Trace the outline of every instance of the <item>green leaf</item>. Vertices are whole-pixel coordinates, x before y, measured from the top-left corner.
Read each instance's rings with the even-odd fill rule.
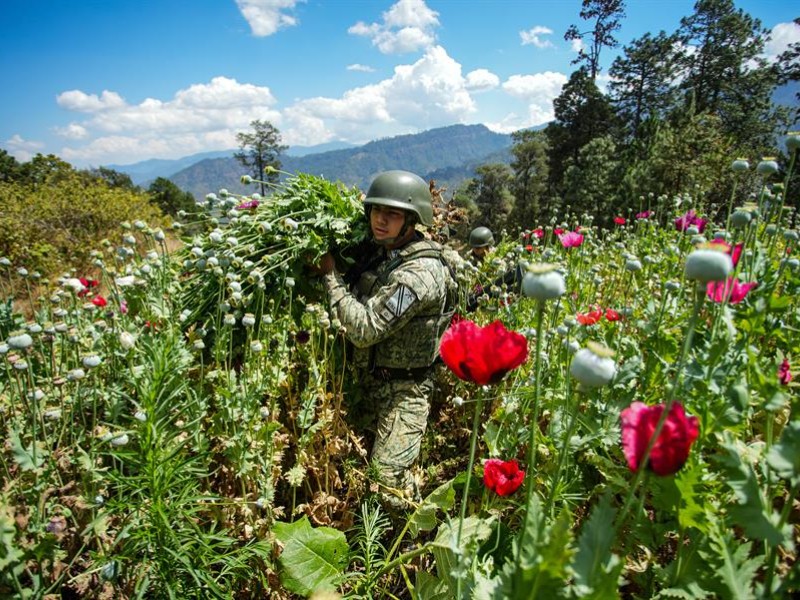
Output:
[[[306,596],[319,589],[333,589],[335,581],[342,574],[347,562],[348,546],[344,533],[329,527],[312,528],[306,516],[293,523],[276,523],[273,528],[276,537],[285,546],[278,559],[281,582],[291,592]]]
[[[581,598],[619,598],[618,585],[619,575],[624,565],[620,559],[611,550],[615,535],[614,522],[616,511],[611,505],[610,495],[606,493],[595,507],[590,518],[582,529],[578,544],[578,550],[572,565],[575,576],[575,591]]]
[[[25,447],[19,437],[19,432],[15,430],[11,434],[11,447],[14,460],[20,467],[24,471],[38,471],[44,464],[45,452],[38,444],[34,447],[34,442]]]
[[[724,588],[722,596],[739,600],[748,600],[756,597],[753,588],[753,580],[763,561],[763,556],[748,558],[752,543],[748,542],[743,543],[739,540],[735,540],[731,533],[722,533],[716,526],[710,535],[709,547],[713,552],[700,550],[700,554],[708,561],[716,567],[715,575],[722,582]]]
[[[780,527],[780,516],[768,506],[752,465],[743,462],[742,457],[730,435],[727,431],[722,446],[728,453],[719,459],[725,470],[727,484],[733,490],[737,503],[731,507],[730,514],[737,525],[741,526],[748,537],[764,540],[773,547],[791,538],[791,527],[787,525]]]
[[[682,527],[687,528],[693,527],[705,532],[707,528],[706,508],[704,501],[703,485],[701,480],[702,472],[698,465],[687,466],[676,474],[674,481],[680,493],[680,499],[678,505],[678,519]]]
[[[433,492],[426,497],[409,519],[409,531],[411,536],[416,537],[421,531],[429,531],[435,528],[438,522],[436,515],[438,508],[446,512],[454,506],[455,500],[454,480],[450,480],[436,488]]]
[[[460,543],[456,546],[456,539],[458,535],[459,521],[455,520],[441,525],[434,540],[432,552],[436,561],[437,573],[442,580],[446,582],[451,592],[454,593],[456,589],[456,581],[453,575],[454,570],[459,566],[458,558],[452,549],[457,548],[466,555],[472,555],[482,543],[488,539],[492,534],[495,518],[483,519],[473,516],[464,519],[461,534]]]
[[[791,481],[792,486],[796,486],[800,481],[800,421],[792,421],[786,425],[778,443],[773,445],[770,449],[767,455],[767,461],[770,467],[781,477]]]
[[[424,571],[416,571],[415,588],[412,596],[413,600],[450,600],[452,596],[448,590],[446,583],[433,575]]]
[[[4,512],[0,514],[0,571],[5,572],[8,568],[21,562],[25,555],[23,551],[19,549],[15,543],[16,526],[14,520],[10,515]]]

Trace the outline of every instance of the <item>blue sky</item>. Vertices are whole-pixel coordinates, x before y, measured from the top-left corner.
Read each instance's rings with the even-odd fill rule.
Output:
[[[151,158],[176,158],[200,152],[236,147],[235,134],[255,119],[268,119],[280,129],[285,144],[307,146],[338,140],[356,143],[458,123],[482,123],[501,133],[546,122],[552,118],[552,101],[574,67],[569,64],[577,52],[562,36],[571,23],[587,25],[579,19],[581,0],[188,0],[3,0],[0,10],[0,116],[0,145],[22,161],[38,152],[53,153],[79,167],[130,163]],[[682,17],[692,14],[693,0],[629,0],[618,38],[622,45],[648,32],[675,31]],[[736,5],[758,19],[774,34],[767,53],[773,56],[800,37],[800,27],[792,23],[798,5],[788,0],[737,0]],[[617,51],[604,50],[601,60],[606,72]]]

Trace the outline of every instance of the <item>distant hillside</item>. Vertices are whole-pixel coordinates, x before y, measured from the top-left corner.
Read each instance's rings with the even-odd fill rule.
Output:
[[[475,166],[495,160],[486,158],[507,152],[511,145],[511,136],[492,132],[483,125],[454,125],[410,135],[405,135],[374,141],[358,147],[301,156],[281,156],[283,170],[290,172],[305,172],[365,188],[376,174],[386,169],[404,169],[414,172],[427,179],[438,172],[437,183],[447,185],[450,190],[472,175]],[[240,164],[232,158],[214,158],[204,160],[169,177],[175,184],[199,198],[210,192],[225,188],[232,192],[241,193],[253,190],[240,185],[239,180],[244,171]]]
[[[186,168],[203,160],[212,158],[231,157],[236,150],[229,150],[205,152],[176,159],[151,159],[127,165],[105,165],[106,167],[130,176],[135,185],[145,185],[159,177],[168,177]]]

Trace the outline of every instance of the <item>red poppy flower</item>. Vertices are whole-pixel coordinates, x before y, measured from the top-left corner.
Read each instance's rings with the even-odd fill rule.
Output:
[[[449,328],[444,334],[440,343],[440,354],[444,362],[460,379],[481,385],[498,383],[508,372],[520,366],[527,358],[528,352],[527,339],[522,335],[513,331],[508,331],[500,321],[496,321],[484,327],[479,326],[470,320],[462,320]]]
[[[484,472],[483,479],[485,486],[499,495],[504,497],[510,495],[520,487],[524,479],[525,471],[520,469],[516,460],[505,461],[498,459],[488,459],[484,466]]]
[[[688,458],[691,446],[698,436],[699,432],[698,420],[695,416],[687,417],[683,407],[679,402],[674,402],[650,454],[647,467],[657,475],[664,476],[676,473],[685,463]],[[641,402],[635,402],[621,412],[621,434],[623,450],[629,467],[634,472],[639,469],[642,458],[664,409],[664,405],[648,406]]]
[[[565,230],[562,228],[555,228],[554,230],[554,234],[557,236],[559,236],[564,233]]]
[[[791,368],[788,359],[784,358],[778,370],[778,379],[782,385],[787,385],[791,382],[792,378]]]
[[[91,303],[96,306],[101,308],[106,306],[107,305],[107,301],[103,296],[99,295],[98,295],[93,298],[92,297]]]
[[[545,234],[543,228],[538,228],[534,230],[533,229],[532,234],[538,238],[541,239],[543,238]]]
[[[77,294],[78,297],[83,297],[88,294],[90,289],[95,287],[99,285],[99,281],[97,280],[88,279],[84,277],[80,277],[79,280],[83,286],[83,289],[79,292]]]
[[[620,226],[625,225],[626,221],[626,219],[622,217],[615,217],[614,216],[613,221],[615,224]]]
[[[584,314],[577,314],[576,317],[577,321],[582,325],[588,326],[593,325],[600,321],[603,315],[603,311],[595,306],[595,309],[588,312]]]
[[[616,311],[610,308],[607,308],[605,312],[605,317],[607,320],[612,322],[620,320],[621,318],[620,314]]]
[[[528,245],[524,247],[527,252],[532,252],[533,250],[533,246],[531,245]]]

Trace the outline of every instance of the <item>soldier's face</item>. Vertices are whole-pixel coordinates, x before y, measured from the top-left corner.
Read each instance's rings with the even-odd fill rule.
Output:
[[[373,235],[377,241],[386,240],[391,240],[399,236],[405,222],[406,213],[402,210],[378,205],[373,205],[370,212],[370,223]]]

